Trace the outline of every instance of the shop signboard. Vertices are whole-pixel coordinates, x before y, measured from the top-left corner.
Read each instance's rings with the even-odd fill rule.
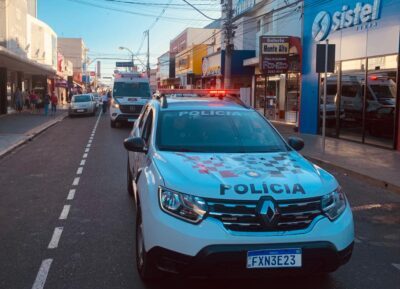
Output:
[[[289,55],[290,41],[290,37],[286,36],[260,36],[260,69],[264,75],[269,75],[284,74],[288,72],[289,66]]]
[[[202,73],[203,77],[212,76],[218,76],[222,74],[221,65],[221,52],[217,54],[211,55],[203,58],[202,67]]]

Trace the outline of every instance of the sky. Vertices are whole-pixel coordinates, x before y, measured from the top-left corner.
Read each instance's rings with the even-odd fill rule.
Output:
[[[38,10],[38,18],[48,24],[56,33],[60,37],[81,37],[89,50],[90,59],[105,57],[126,59],[130,59],[130,53],[126,51],[117,49],[121,46],[127,47],[140,57],[143,63],[146,63],[147,39],[142,46],[144,30],[150,29],[150,60],[151,68],[155,68],[159,56],[169,50],[169,41],[188,27],[203,27],[213,21],[208,19],[192,8],[182,0],[37,0]],[[189,2],[201,10],[210,18],[220,18],[220,0],[189,0]],[[111,76],[115,68],[115,60],[101,60],[102,76]],[[94,70],[95,61],[88,69]]]

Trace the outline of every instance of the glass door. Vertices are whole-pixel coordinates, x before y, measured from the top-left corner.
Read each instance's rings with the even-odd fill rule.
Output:
[[[360,59],[358,60],[342,61],[342,71],[340,85],[340,98],[339,102],[340,106],[339,110],[340,114],[339,121],[339,137],[345,139],[362,142],[363,140],[363,132],[364,122],[363,118],[364,112],[364,94],[365,86],[364,88],[365,79],[366,59]]]
[[[368,59],[368,71],[365,106],[365,142],[371,144],[390,148],[394,148],[396,104],[396,99],[397,85],[396,81],[397,71],[397,55],[389,55],[391,56],[386,56],[371,58]]]

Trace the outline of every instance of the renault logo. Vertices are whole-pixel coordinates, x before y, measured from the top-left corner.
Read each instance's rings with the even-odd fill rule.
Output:
[[[280,214],[278,208],[274,199],[270,198],[261,198],[258,207],[258,213],[264,222],[266,226],[274,226],[278,220]]]

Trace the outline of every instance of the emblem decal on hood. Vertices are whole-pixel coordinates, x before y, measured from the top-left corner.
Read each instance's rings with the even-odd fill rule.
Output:
[[[199,174],[218,174],[223,178],[236,178],[244,176],[256,179],[264,178],[267,176],[279,178],[284,178],[292,174],[299,174],[303,173],[301,166],[297,163],[296,159],[287,152],[277,153],[272,156],[264,156],[265,154],[254,155],[236,154],[226,154],[214,156],[205,156],[190,155],[178,152],[177,155],[182,157],[186,161],[191,163],[193,169],[196,169]]]
[[[237,194],[241,195],[249,193],[254,194],[271,194],[269,193],[278,194],[283,194],[281,193],[290,194],[307,194],[301,184],[295,183],[292,187],[287,184],[269,184],[263,183],[258,185],[254,184],[247,185],[245,184],[238,184],[233,186],[229,185],[221,184],[220,187],[220,195],[225,195],[225,194],[233,191]]]

